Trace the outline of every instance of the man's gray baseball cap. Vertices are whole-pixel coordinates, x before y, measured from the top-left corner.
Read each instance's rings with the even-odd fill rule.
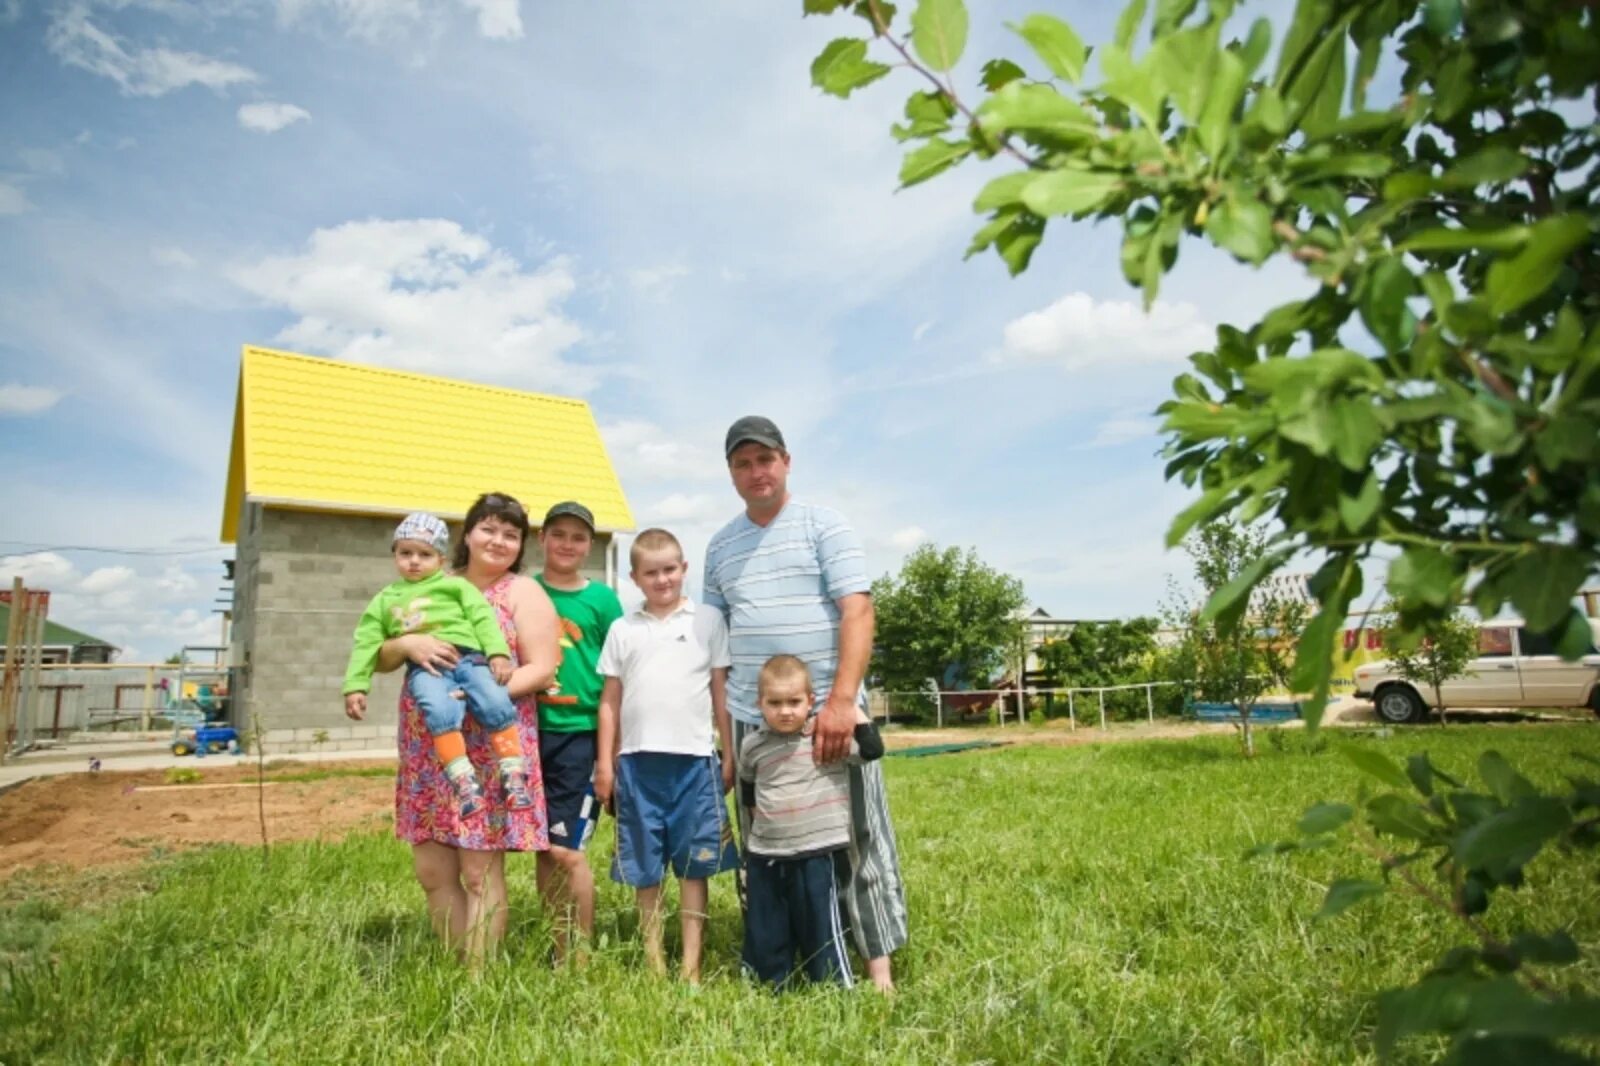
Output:
[[[541,528],[549,525],[554,519],[564,516],[569,516],[577,518],[588,526],[593,533],[596,529],[595,522],[592,512],[586,507],[576,501],[564,501],[555,504],[548,510],[544,518]]]
[[[754,442],[781,451],[786,451],[786,446],[780,430],[769,418],[751,415],[738,419],[728,430],[725,443],[725,458],[730,458],[735,450],[744,443]]]

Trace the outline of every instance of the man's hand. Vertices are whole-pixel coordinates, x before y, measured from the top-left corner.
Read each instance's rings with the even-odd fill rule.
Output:
[[[735,777],[735,771],[734,760],[731,753],[724,752],[721,757],[721,777],[722,791],[725,796],[732,790]]]
[[[815,728],[813,736],[813,748],[814,760],[819,765],[836,761],[847,756],[857,717],[857,706],[855,700],[847,694],[834,690],[829,695],[822,709],[815,718]]]
[[[514,670],[508,657],[502,656],[496,656],[488,660],[492,675],[496,683],[503,686],[507,684],[513,674]]]
[[[364,719],[367,706],[367,697],[365,693],[356,692],[345,695],[345,714],[351,719],[359,721]]]
[[[610,760],[602,759],[597,762],[594,773],[593,782],[596,797],[602,807],[608,811],[612,810],[612,802],[615,782],[614,767]]]

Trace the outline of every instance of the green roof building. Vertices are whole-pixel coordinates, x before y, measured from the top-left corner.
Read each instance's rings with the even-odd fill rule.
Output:
[[[44,628],[41,659],[42,663],[110,663],[119,649],[105,641],[47,619]],[[0,655],[4,654],[4,641],[9,630],[11,607],[9,603],[0,602]]]

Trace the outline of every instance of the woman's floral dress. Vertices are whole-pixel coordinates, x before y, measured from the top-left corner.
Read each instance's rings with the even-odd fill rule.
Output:
[[[439,765],[421,711],[403,688],[399,708],[398,744],[399,752],[395,807],[396,837],[410,844],[434,842],[462,849],[489,851],[543,851],[549,848],[544,792],[538,755],[537,708],[532,698],[517,701],[519,734],[526,762],[528,791],[535,801],[530,810],[508,811],[498,778],[497,761],[490,747],[487,733],[470,713],[464,717],[462,730],[468,756],[483,786],[486,808],[484,815],[465,825],[457,818],[455,794]],[[517,635],[511,611],[510,592],[517,575],[507,574],[484,591],[510,646],[513,665],[518,663]]]

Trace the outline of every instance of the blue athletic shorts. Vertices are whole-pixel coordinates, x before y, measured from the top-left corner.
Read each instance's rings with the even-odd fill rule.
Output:
[[[597,747],[597,734],[593,731],[558,733],[539,730],[540,759],[549,829],[549,839],[553,846],[577,850],[584,849],[598,820],[599,811],[592,783]]]
[[[638,889],[661,884],[668,864],[679,879],[703,879],[740,865],[721,787],[719,762],[716,757],[667,753],[635,752],[621,755],[616,762],[615,801],[616,849],[611,871],[612,879]]]

